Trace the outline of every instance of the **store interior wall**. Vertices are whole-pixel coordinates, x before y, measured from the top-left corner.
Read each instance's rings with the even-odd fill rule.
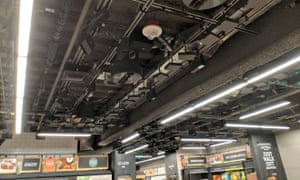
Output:
[[[299,172],[300,166],[300,162],[299,164],[300,158],[300,152],[299,154],[300,146],[300,131],[298,128],[297,130],[293,130],[286,132],[276,134],[276,139],[281,157],[282,159],[285,170],[286,171],[287,179],[293,180],[295,179],[299,179],[300,175],[300,170]]]

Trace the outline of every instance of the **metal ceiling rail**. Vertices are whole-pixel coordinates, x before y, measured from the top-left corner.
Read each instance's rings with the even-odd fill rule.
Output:
[[[156,2],[155,1],[152,5],[153,8],[161,9],[161,10],[172,13],[182,14],[191,19],[198,20],[213,24],[217,24],[218,21],[214,19],[208,17],[204,15],[202,15],[198,12],[199,13],[195,13],[188,11],[184,11],[181,9],[180,9]],[[146,4],[147,2],[147,0],[132,0],[135,2],[142,4]]]
[[[268,13],[268,16],[263,16],[261,20],[251,26],[254,30],[256,28],[261,30],[255,39],[242,34],[230,41],[223,50],[218,52],[219,53],[213,57],[215,61],[220,60],[221,63],[229,62],[229,60],[224,61],[224,57],[231,57],[230,61],[237,62],[223,71],[221,76],[218,68],[214,67],[209,67],[203,77],[208,79],[199,78],[199,77],[191,75],[183,78],[171,86],[162,93],[158,95],[155,103],[149,103],[138,108],[132,112],[129,118],[131,119],[131,124],[125,128],[115,128],[102,134],[103,139],[98,144],[102,146],[108,145],[116,139],[129,133],[152,121],[177,105],[186,103],[208,92],[208,90],[224,82],[227,78],[238,77],[244,75],[244,73],[273,60],[287,53],[292,49],[299,46],[299,28],[298,24],[292,23],[288,23],[283,20],[278,22],[278,17],[283,17],[295,15],[291,17],[296,17],[299,13],[298,9],[287,10],[281,5],[272,11],[272,13]],[[280,31],[276,34],[269,34],[271,28],[278,27],[278,24],[281,25]],[[271,23],[267,26],[264,25],[268,18]],[[155,104],[161,104],[160,108],[156,108]],[[213,78],[208,78],[208,75],[214,75]],[[201,88],[197,84],[202,81]],[[183,92],[178,96],[177,91]],[[240,49],[238,53],[236,53],[236,49]],[[175,91],[174,87],[180,88]],[[245,58],[246,54],[250,57]],[[214,71],[211,69],[217,69]]]
[[[120,48],[117,46],[115,47],[114,47],[110,54],[107,55],[103,60],[99,60],[100,62],[91,72],[90,77],[91,75],[91,80],[88,85],[89,86],[85,87],[81,95],[74,104],[73,108],[75,108],[84,98],[87,95],[88,91],[88,87],[96,80],[105,64],[109,64],[113,59],[117,53],[117,50]],[[126,31],[118,42],[118,44],[121,44],[124,39],[129,37],[135,28],[144,16],[154,2],[154,0],[150,0],[145,4],[137,14]]]
[[[71,39],[65,54],[60,67],[57,75],[51,90],[46,103],[44,110],[47,111],[51,102],[57,86],[59,81],[60,81],[65,65],[66,64],[78,38],[83,25],[85,19],[88,13],[88,11],[92,3],[92,0],[86,0],[83,8],[82,9],[80,16],[77,23]],[[44,116],[41,116],[38,128],[39,129],[44,118]]]
[[[180,43],[182,44],[175,48],[174,48],[172,52],[170,52],[170,57],[175,55],[177,53],[187,44],[192,42],[196,39],[200,37],[204,32],[217,26],[216,24],[211,24],[207,23],[204,28],[200,28],[200,26],[198,24],[194,26],[199,26],[199,28],[194,29],[194,27],[192,28],[194,31],[188,34],[190,35],[184,40],[184,43]],[[147,74],[145,79],[139,83],[137,83],[133,89],[133,91],[137,88],[143,85],[147,79],[151,78],[159,71],[160,67],[164,65],[168,60],[172,61],[172,58],[166,58],[168,59],[163,59],[161,64],[159,66],[158,70],[156,69],[153,71]],[[231,8],[235,6],[238,2],[237,0],[233,0],[228,7],[224,8],[222,12],[218,13],[214,16],[215,21],[217,21],[221,19]],[[132,91],[131,91],[125,95],[122,99],[123,99],[129,96]],[[110,110],[114,108],[117,105],[114,105]]]

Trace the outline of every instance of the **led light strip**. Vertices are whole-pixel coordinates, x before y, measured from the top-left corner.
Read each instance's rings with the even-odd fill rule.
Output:
[[[276,67],[266,71],[252,78],[251,78],[247,81],[249,84],[254,83],[265,78],[274,74],[295,64],[300,62],[300,56],[297,57],[292,59],[280,65],[279,65]]]
[[[26,76],[27,62],[27,58],[28,54],[30,37],[31,25],[32,14],[33,4],[33,0],[20,0],[19,24],[18,37],[18,46],[17,65],[16,94],[16,98],[15,129],[15,133],[19,135],[22,131],[22,120],[23,108],[23,104],[25,85]]]
[[[232,141],[230,142],[229,140],[228,142],[224,142],[210,145],[210,147],[213,147],[211,148],[221,146],[233,143],[236,141]]]
[[[180,148],[183,150],[205,150],[206,148],[207,147],[199,146],[184,146]]]
[[[128,142],[140,136],[140,134],[138,133],[134,133],[134,134],[126,138],[121,141],[123,144]]]
[[[136,162],[136,164],[140,164],[145,163],[151,161],[157,160],[160,159],[165,158],[165,155],[160,155],[162,156],[159,156],[145,160]]]
[[[289,101],[285,101],[283,102],[277,103],[268,107],[252,112],[241,116],[238,118],[242,120],[242,119],[246,119],[251,117],[259,115],[264,113],[270,111],[286,106],[290,104],[290,102]]]
[[[137,155],[134,157],[138,159],[147,158],[152,158],[152,156],[150,155]]]
[[[126,151],[124,154],[128,154],[144,149],[146,148],[150,145],[146,144],[141,146],[140,146],[134,149]]]
[[[289,126],[285,126],[273,125],[264,125],[252,124],[248,124],[232,123],[226,123],[225,125],[226,127],[239,128],[246,128],[261,129],[267,129],[282,130],[289,130],[290,128]]]
[[[232,93],[245,87],[250,84],[254,83],[265,78],[274,74],[295,64],[300,62],[300,56],[297,57],[292,59],[279,65],[276,67],[266,71],[252,78],[251,78],[245,82],[242,82],[238,84],[233,86],[228,89],[207,99],[197,103],[194,105],[184,109],[170,116],[165,118],[160,121],[160,124],[165,124],[170,122],[182,116],[195,110],[219,99]]]
[[[165,154],[165,151],[159,151],[157,154],[157,155],[161,155]]]
[[[233,139],[224,139],[208,138],[181,138],[181,141],[184,142],[234,142],[237,140]]]
[[[41,137],[45,136],[50,137],[89,137],[92,135],[89,133],[38,133],[37,136],[41,136]]]

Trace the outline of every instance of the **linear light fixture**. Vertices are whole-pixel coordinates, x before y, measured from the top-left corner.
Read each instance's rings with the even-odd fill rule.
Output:
[[[19,22],[18,38],[17,63],[16,95],[16,100],[15,127],[15,133],[19,135],[22,131],[22,121],[23,107],[23,103],[25,87],[26,74],[27,64],[27,58],[28,54],[30,37],[31,25],[32,14],[33,4],[33,0],[20,0]]]
[[[184,142],[234,142],[237,140],[233,139],[226,139],[210,138],[181,138],[181,141]]]
[[[298,56],[279,65],[275,67],[261,73],[256,76],[251,78],[245,82],[240,83],[220,93],[215,95],[212,97],[205,100],[201,101],[194,105],[190,107],[184,109],[160,121],[161,124],[165,124],[175,120],[175,119],[195,110],[196,109],[204,106],[214,101],[219,99],[247,86],[248,85],[256,82],[274,74],[295,64],[300,62],[300,56]]]
[[[152,156],[150,155],[136,155],[135,158],[139,159],[148,158],[152,158]]]
[[[180,148],[183,150],[204,150],[207,148],[203,146],[184,146]]]
[[[234,123],[226,123],[225,125],[226,127],[239,128],[246,128],[261,129],[267,129],[282,130],[289,130],[290,128],[289,126],[273,125],[266,125],[250,124]]]
[[[237,141],[226,141],[228,142],[223,142],[215,144],[210,145],[211,149],[212,148],[225,145],[230,144],[235,142]]]
[[[157,154],[157,155],[161,155],[165,154],[165,151],[159,151]]]
[[[43,132],[39,133],[38,132],[37,136],[41,136],[42,138],[42,136],[53,137],[89,137],[92,135],[89,133],[41,133]]]
[[[188,113],[193,111],[194,110],[196,109],[194,107],[190,107],[188,108],[187,108],[179,112],[174,114],[169,117],[166,117],[168,118],[162,120],[160,123],[161,124],[165,124],[178,118],[179,117],[180,117]]]
[[[300,56],[296,57],[281,64],[260,74],[252,78],[251,78],[247,81],[249,84],[254,83],[258,81],[274,74],[295,64],[300,62]]]
[[[186,114],[191,112],[212,102],[221,98],[238,90],[248,85],[246,84],[248,83],[243,82],[226,89],[226,90],[219,93],[203,101],[199,102],[194,105],[176,113],[160,121],[160,124],[165,124],[174,120]]]
[[[121,141],[123,144],[128,142],[140,136],[141,135],[137,132],[133,134],[132,135],[125,138]]]
[[[129,154],[146,148],[150,145],[146,144],[141,146],[140,146],[131,150],[126,151],[125,154]]]
[[[240,83],[239,83],[219,93],[207,99],[196,104],[195,104],[194,108],[196,109],[204,106],[210,103],[219,99],[232,93],[243,88],[248,85],[246,82],[242,82]]]
[[[159,156],[148,159],[136,162],[136,164],[140,164],[145,163],[151,161],[157,160],[160,159],[165,158],[165,155],[160,155],[162,156]]]
[[[265,108],[263,108],[259,110],[252,112],[246,114],[239,117],[240,120],[249,118],[255,116],[265,113],[269,111],[270,111],[281,108],[282,107],[289,105],[292,102],[286,101],[282,101],[284,102],[280,102],[272,105]]]

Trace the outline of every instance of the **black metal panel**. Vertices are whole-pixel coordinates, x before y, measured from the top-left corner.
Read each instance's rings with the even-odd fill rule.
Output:
[[[253,155],[254,163],[257,174],[259,180],[264,180],[269,178],[273,176],[278,178],[276,179],[280,180],[287,180],[287,178],[285,172],[279,152],[274,134],[265,134],[251,133],[249,137],[250,145]]]
[[[118,177],[129,177],[132,179],[130,180],[135,180],[136,178],[136,171],[135,158],[133,154],[121,154],[115,151],[113,154],[112,159],[113,178],[113,179],[118,180]]]
[[[176,153],[172,153],[174,154],[170,154],[165,157],[165,165],[166,169],[167,179],[178,179],[178,169],[177,162]]]

